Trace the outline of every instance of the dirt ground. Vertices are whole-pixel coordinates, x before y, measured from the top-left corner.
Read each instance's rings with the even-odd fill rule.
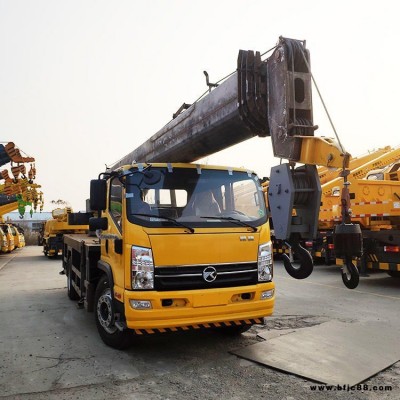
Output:
[[[83,399],[185,400],[190,399],[295,399],[400,399],[400,361],[354,388],[328,387],[303,378],[260,365],[236,356],[233,352],[264,340],[259,334],[275,335],[290,330],[310,327],[334,320],[350,323],[357,321],[382,321],[382,341],[388,328],[400,330],[398,311],[400,296],[400,283],[382,274],[377,274],[363,279],[358,289],[351,291],[343,287],[336,267],[318,266],[310,278],[301,282],[290,279],[278,261],[276,265],[277,302],[274,316],[266,320],[266,325],[258,325],[236,338],[208,331],[166,334],[137,338],[129,350],[121,351],[113,350],[102,343],[96,331],[93,315],[76,308],[75,304],[67,299],[65,277],[59,274],[61,261],[48,259],[42,255],[38,246],[29,246],[7,257],[0,256],[0,315],[2,327],[0,334],[0,398],[20,400]]]

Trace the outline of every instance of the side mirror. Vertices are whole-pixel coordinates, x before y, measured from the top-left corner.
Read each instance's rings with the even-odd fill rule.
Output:
[[[77,212],[79,213],[72,213],[68,214],[68,224],[71,225],[88,225],[89,221],[90,218],[94,216],[92,212],[84,213]]]
[[[98,179],[96,180],[91,180],[90,185],[90,209],[94,211],[106,210],[107,206],[107,181],[103,179]]]
[[[90,231],[103,230],[107,230],[108,228],[108,219],[105,217],[93,217],[89,219],[89,229]]]

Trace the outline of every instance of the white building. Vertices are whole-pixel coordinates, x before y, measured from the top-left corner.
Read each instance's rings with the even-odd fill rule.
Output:
[[[16,225],[21,226],[25,230],[32,232],[39,232],[42,223],[52,218],[52,212],[34,212],[31,217],[29,210],[24,215],[22,219],[18,211],[8,213],[3,216],[5,222],[11,222]]]

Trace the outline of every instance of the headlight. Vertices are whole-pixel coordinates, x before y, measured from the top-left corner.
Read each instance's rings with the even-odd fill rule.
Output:
[[[272,245],[271,240],[269,243],[263,244],[259,246],[258,255],[258,281],[272,281],[273,272],[272,249]]]
[[[132,289],[144,290],[147,289],[154,289],[154,265],[153,261],[152,252],[150,248],[139,247],[137,246],[132,246],[131,255],[131,267],[132,285]]]

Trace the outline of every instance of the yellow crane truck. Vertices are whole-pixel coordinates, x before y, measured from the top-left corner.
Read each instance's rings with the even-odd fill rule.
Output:
[[[3,253],[7,253],[9,248],[9,244],[7,235],[0,226],[0,252]]]
[[[8,253],[13,251],[14,250],[16,246],[15,245],[14,236],[12,232],[11,227],[9,224],[5,223],[0,223],[0,227],[2,231],[5,235],[5,241],[3,237],[3,244],[2,248],[4,252]]]
[[[360,224],[362,231],[363,249],[363,256],[357,259],[360,270],[365,273],[369,270],[379,270],[387,272],[391,277],[400,278],[400,157],[396,162],[384,167],[369,172],[364,179],[357,180],[349,189],[352,196],[351,209],[352,218]],[[337,256],[336,265],[342,265],[342,260]]]
[[[49,258],[54,258],[62,253],[63,243],[63,235],[67,233],[86,233],[89,229],[88,225],[89,217],[93,214],[81,213],[73,213],[71,207],[67,207],[63,208],[57,208],[52,211],[52,218],[46,221],[43,228],[43,235],[39,245],[43,245],[43,254]]]
[[[15,248],[21,248],[25,246],[25,238],[23,233],[13,224],[8,224],[12,234],[14,238]]]
[[[352,220],[358,223],[361,227],[363,240],[363,255],[357,261],[360,268],[364,274],[369,269],[384,270],[394,277],[400,277],[400,148],[387,146],[360,157],[350,164],[350,171],[347,177],[349,183],[350,209]],[[340,208],[341,204],[340,191],[341,182],[339,177],[335,177],[321,185],[322,195],[317,237],[313,240],[305,240],[305,246],[316,259],[323,259],[326,264],[336,263],[340,266],[344,261],[336,257],[333,236],[334,225],[340,220]]]
[[[400,147],[384,146],[359,157],[351,158],[349,166],[349,173],[347,176],[350,191],[352,219],[360,224],[365,229],[369,228],[371,219],[361,219],[359,215],[366,214],[377,214],[385,212],[387,216],[396,217],[396,208],[391,206],[394,204],[387,191],[385,192],[383,197],[376,193],[372,199],[368,192],[371,191],[364,186],[372,186],[377,184],[367,182],[373,179],[384,180],[383,174],[379,173],[383,168],[389,168],[400,159]],[[333,230],[336,223],[340,221],[341,215],[340,207],[341,205],[341,185],[340,170],[330,170],[321,166],[318,170],[318,172],[320,178],[322,193],[317,236],[314,240],[309,240],[305,241],[305,246],[311,253],[315,259],[322,260],[328,265],[335,263],[336,257],[334,249],[333,236]],[[386,185],[393,186],[398,184],[394,181],[397,179],[395,175]],[[384,204],[388,205],[384,211],[378,211]],[[358,190],[360,184],[363,184],[363,190]],[[375,220],[379,220],[379,216],[375,215]],[[390,201],[390,206],[384,201]],[[377,225],[377,221],[371,223]],[[383,186],[380,192],[384,191]],[[389,210],[393,207],[393,211]],[[389,173],[387,177],[389,180]]]
[[[65,234],[63,240],[63,270],[67,277],[68,296],[89,311],[93,311],[100,336],[107,345],[117,348],[128,347],[132,336],[175,331],[211,328],[232,333],[243,332],[273,313],[275,294],[271,234],[263,192],[258,177],[246,169],[194,164],[196,160],[255,136],[271,136],[275,156],[290,160],[272,169],[270,187],[270,203],[276,234],[288,240],[302,258],[299,266],[293,266],[287,258],[284,267],[294,278],[303,279],[311,274],[313,266],[309,253],[298,243],[301,237],[313,237],[317,227],[320,190],[315,164],[337,167],[347,166],[349,155],[335,141],[314,136],[311,96],[311,73],[309,67],[309,53],[303,41],[281,38],[272,55],[262,62],[260,52],[240,51],[236,72],[219,85],[211,84],[209,93],[193,105],[183,104],[169,123],[144,143],[90,182],[90,210],[97,215],[89,220],[90,234]],[[352,224],[345,223],[338,234],[338,243],[349,258],[359,251],[359,236]],[[292,208],[296,208],[296,218],[292,218]],[[295,163],[307,164],[295,169]]]

